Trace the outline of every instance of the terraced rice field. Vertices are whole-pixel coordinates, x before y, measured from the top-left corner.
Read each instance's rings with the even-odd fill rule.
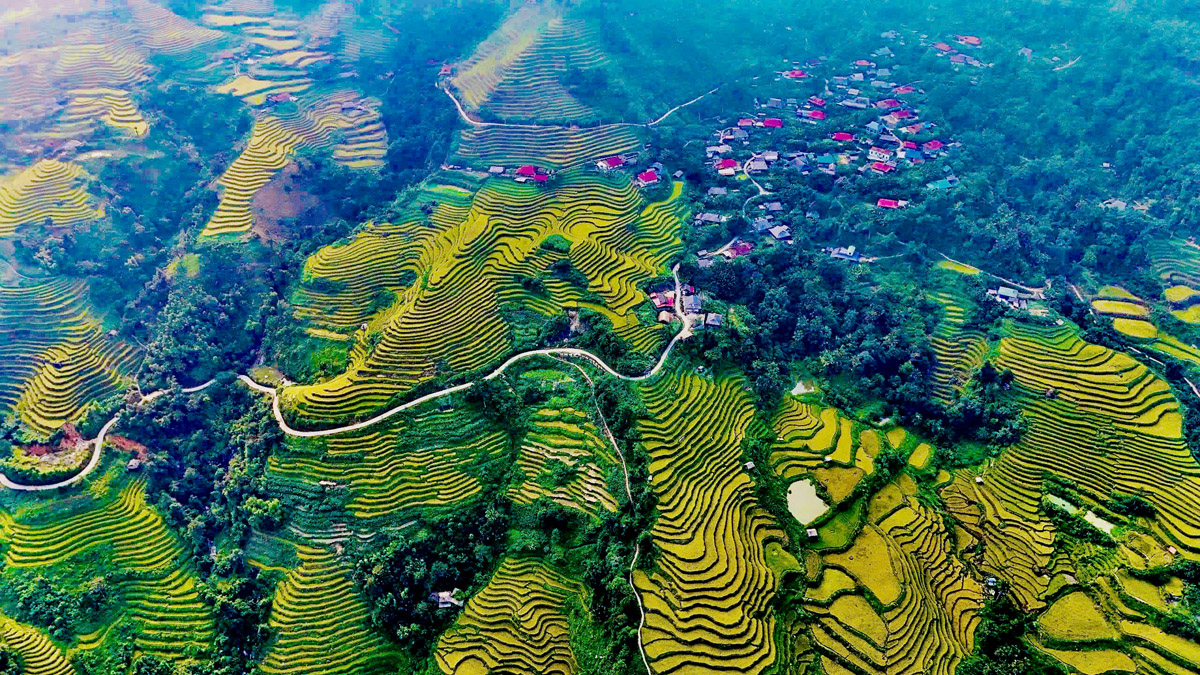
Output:
[[[957,293],[940,292],[932,295],[933,299],[943,305],[945,316],[930,340],[937,358],[932,375],[934,396],[945,403],[953,402],[974,373],[981,367],[988,348],[985,338],[978,330],[963,329],[971,305]]]
[[[144,136],[149,130],[149,125],[126,91],[112,88],[95,88],[68,90],[69,102],[53,134],[62,137],[75,138],[87,135],[97,122],[136,136]]]
[[[337,162],[355,168],[367,168],[381,165],[386,149],[386,134],[376,109],[377,101],[361,98],[351,92],[340,92],[325,97],[311,106],[300,109],[293,115],[265,115],[256,120],[247,145],[216,183],[221,193],[221,201],[200,236],[233,235],[248,232],[254,225],[251,204],[257,192],[274,178],[294,157],[297,151],[304,147],[330,150]]]
[[[973,636],[984,597],[982,587],[958,558],[942,516],[917,501],[915,482],[902,475],[871,499],[866,524],[848,549],[820,554],[817,575],[811,577],[805,608],[816,618],[811,627],[814,647],[820,653],[827,672],[952,674],[962,658],[973,650]]]
[[[518,464],[525,477],[523,482],[513,486],[509,494],[517,503],[529,503],[541,498],[547,498],[557,503],[589,513],[596,513],[602,510],[614,512],[618,509],[617,500],[607,487],[606,470],[615,470],[619,461],[609,442],[584,412],[567,407],[553,406],[537,410],[532,417],[531,428],[522,441]],[[574,474],[570,482],[563,486],[547,485],[541,477],[551,469],[552,462],[562,462],[573,469]]]
[[[1200,515],[1191,507],[1200,497],[1200,469],[1182,440],[1182,417],[1179,404],[1167,384],[1127,355],[1083,342],[1069,329],[1043,330],[1011,326],[1011,336],[1002,340],[998,365],[1012,370],[1023,392],[1023,403],[1031,425],[1019,444],[1004,455],[988,473],[986,484],[1003,503],[1004,509],[1031,522],[1036,522],[1043,471],[1070,480],[1080,493],[1102,501],[1110,491],[1141,495],[1155,506],[1158,513],[1152,528],[1156,536],[1186,551],[1200,551]]]
[[[1200,644],[1167,632],[1151,624],[1146,615],[1147,603],[1130,589],[1130,578],[1121,574],[1100,578],[1095,586],[1087,589],[1068,589],[1057,597],[1038,621],[1041,632],[1053,642],[1054,648],[1040,647],[1045,652],[1079,672],[1090,673],[1137,672],[1186,675],[1197,672],[1197,665],[1200,661]],[[1095,641],[1102,640],[1106,650],[1095,650]],[[1137,582],[1150,587],[1146,591],[1158,593],[1157,588],[1145,582]]]
[[[395,672],[395,648],[367,624],[368,609],[352,582],[348,565],[331,550],[301,545],[296,547],[300,563],[276,589],[269,620],[270,629],[277,635],[260,667],[261,672],[271,675],[338,675],[366,675]]]
[[[267,475],[281,492],[299,499],[313,496],[322,480],[346,486],[352,496],[347,508],[357,518],[372,519],[422,507],[442,507],[455,504],[478,493],[482,488],[473,471],[503,451],[507,442],[505,435],[476,414],[463,410],[432,410],[416,416],[412,421],[382,424],[367,430],[334,436],[311,447],[295,447],[291,453],[272,455]]]
[[[849,418],[836,408],[819,406],[788,397],[783,400],[773,422],[776,439],[770,458],[772,471],[787,482],[809,477],[824,486],[835,504],[843,502],[862,478],[874,472],[874,460],[883,449],[892,449],[909,453],[911,465],[921,468],[930,461],[932,447],[911,436],[902,428],[892,428],[886,434]]]
[[[458,66],[458,74],[451,80],[466,107],[485,116],[505,120],[551,121],[582,120],[593,116],[592,110],[575,99],[559,79],[570,69],[586,70],[603,67],[608,62],[587,28],[580,22],[553,16],[550,9],[536,5],[521,9],[476,50],[472,57]]]
[[[775,619],[769,606],[779,580],[765,558],[771,540],[783,534],[756,502],[752,480],[742,467],[740,445],[754,412],[738,380],[731,379],[713,383],[692,375],[671,376],[644,390],[644,399],[651,417],[640,426],[644,446],[650,457],[651,484],[659,499],[659,516],[651,532],[658,555],[656,570],[649,575],[638,570],[633,577],[647,615],[641,638],[654,673],[762,673],[772,666],[776,656]]]
[[[550,316],[569,306],[586,306],[603,312],[614,324],[617,333],[637,350],[655,351],[665,337],[663,327],[640,324],[632,309],[648,297],[638,286],[666,271],[666,263],[681,245],[677,234],[684,215],[680,184],[666,201],[643,206],[638,193],[625,177],[601,178],[586,174],[560,174],[551,188],[498,180],[486,182],[474,195],[458,186],[431,184],[409,204],[400,223],[376,223],[348,242],[323,249],[307,261],[304,286],[295,297],[296,316],[314,328],[357,335],[347,372],[318,385],[289,387],[280,398],[285,410],[302,424],[364,415],[438,374],[475,372],[500,359],[510,348],[510,328],[501,317],[501,308],[514,307]],[[586,290],[551,272],[552,265],[566,261],[589,281]],[[554,234],[571,243],[567,254],[541,244]],[[382,309],[371,304],[382,292],[395,300]],[[521,280],[542,277],[542,290],[532,291]],[[380,335],[372,349],[365,339],[371,333]],[[585,291],[604,304],[584,300]]]
[[[93,221],[103,216],[103,211],[93,206],[94,201],[83,187],[88,177],[79,165],[55,160],[42,160],[0,183],[0,238],[15,236],[24,225],[41,225],[49,221],[53,227],[67,228]]]
[[[1153,268],[1164,285],[1164,297],[1169,302],[1176,317],[1188,323],[1200,323],[1200,249],[1188,242],[1182,241],[1158,242],[1149,249]]]
[[[39,516],[14,518],[6,513],[0,513],[0,528],[8,544],[5,554],[5,563],[9,570],[35,570],[46,566],[66,563],[76,556],[91,552],[107,558],[116,571],[114,587],[121,600],[123,613],[136,625],[135,644],[139,650],[165,658],[182,660],[190,651],[207,649],[214,635],[212,610],[198,597],[195,574],[183,563],[184,553],[181,545],[154,510],[145,503],[142,484],[134,483],[69,515],[48,512]]]
[[[580,583],[562,575],[538,561],[508,558],[504,561],[484,589],[470,599],[454,626],[441,637],[436,650],[437,664],[446,675],[464,675],[488,673],[536,673],[550,675],[572,675],[578,669],[570,644],[565,605],[570,597],[582,598],[583,588]]]
[[[63,278],[27,287],[0,287],[0,367],[0,410],[17,412],[21,420],[37,431],[48,434],[74,418],[86,403],[117,392],[135,372],[140,356],[139,352],[119,341],[106,336],[97,322],[88,316],[85,284]]]
[[[172,55],[183,55],[220,41],[226,37],[222,32],[199,26],[150,0],[125,0],[125,4],[130,12],[132,27],[139,39],[139,43],[155,52]]]
[[[453,156],[454,161],[484,169],[496,165],[510,167],[531,164],[553,168],[572,168],[589,165],[604,158],[638,150],[643,146],[636,129],[629,126],[603,125],[583,128],[561,127],[534,129],[519,127],[470,127],[461,131]]]
[[[15,622],[0,615],[0,646],[6,647],[18,656],[24,668],[23,673],[27,675],[72,675],[76,672],[64,652],[38,629]]]
[[[66,89],[89,89],[108,88],[126,91],[146,79],[150,68],[141,53],[130,47],[122,45],[90,43],[86,44],[68,44],[24,50],[0,58],[0,91],[5,94],[0,100],[0,120],[27,120],[47,117],[57,110],[59,94]]]

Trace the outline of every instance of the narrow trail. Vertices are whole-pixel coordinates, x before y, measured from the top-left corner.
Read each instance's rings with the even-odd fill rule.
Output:
[[[1044,293],[1052,287],[1048,279],[1046,284],[1039,288],[1032,288],[989,272],[978,267],[952,258],[939,251],[934,251],[944,259],[949,262],[977,269],[983,274],[991,277],[1011,286],[1035,295],[1040,298],[1044,298]]]
[[[554,124],[528,124],[484,121],[473,118],[447,85],[443,84],[437,85],[452,101],[460,117],[466,124],[478,128],[492,127],[522,129],[559,129],[570,128],[578,125]],[[621,122],[597,125],[591,128],[627,127],[641,127],[648,128],[656,126],[666,120],[676,112],[697,102],[719,90],[719,86],[691,100],[676,106],[670,109],[658,118],[646,123]]]
[[[287,435],[300,438],[326,437],[368,428],[407,410],[448,395],[468,390],[480,382],[495,379],[516,363],[539,356],[580,358],[591,362],[609,375],[625,381],[639,382],[653,378],[660,372],[677,343],[691,336],[692,320],[681,311],[681,288],[677,263],[672,269],[676,286],[675,313],[682,323],[682,328],[671,340],[653,367],[643,375],[629,376],[619,373],[599,357],[583,349],[563,347],[532,350],[513,355],[490,373],[477,380],[442,389],[401,404],[364,421],[327,429],[307,431],[295,429],[288,424],[282,413],[277,388],[260,384],[245,374],[238,374],[237,379],[252,390],[270,396],[272,400],[272,414],[279,428]],[[93,443],[93,452],[88,464],[80,473],[67,480],[50,485],[25,485],[16,483],[0,472],[0,485],[16,491],[47,491],[69,486],[82,480],[98,466],[105,435],[119,419],[119,415],[109,420]],[[181,393],[196,393],[214,384],[214,379],[200,385],[181,389]],[[158,390],[142,396],[141,403],[152,401],[165,394],[169,390]]]

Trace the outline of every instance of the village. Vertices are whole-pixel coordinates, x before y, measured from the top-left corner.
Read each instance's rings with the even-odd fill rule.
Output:
[[[811,204],[786,204],[773,197],[771,183],[795,184],[799,180],[832,182],[832,191],[848,189],[852,182],[887,177],[932,164],[938,167],[923,189],[930,191],[950,191],[960,183],[947,162],[940,162],[962,145],[942,132],[937,123],[923,119],[921,109],[926,92],[917,84],[903,81],[904,66],[897,62],[896,53],[887,43],[865,58],[857,59],[842,67],[832,65],[825,56],[794,63],[774,75],[773,95],[753,101],[754,112],[723,120],[702,151],[712,179],[703,195],[705,210],[696,215],[696,225],[722,224],[739,215],[736,210],[715,208],[749,185],[752,189],[740,208],[749,230],[722,247],[697,253],[701,268],[744,255],[765,243],[792,243],[792,227],[822,219]],[[955,35],[957,49],[944,42],[934,42],[925,47],[956,66],[983,68],[988,64],[959,51],[980,49],[981,40],[974,36]],[[838,242],[823,249],[830,257],[856,264],[873,261],[856,243]],[[871,200],[872,207],[889,212],[906,208],[917,195],[887,194]],[[899,34],[891,30],[880,35],[885,42],[899,42]]]

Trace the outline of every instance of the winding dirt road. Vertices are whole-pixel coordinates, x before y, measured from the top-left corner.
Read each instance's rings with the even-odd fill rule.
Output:
[[[272,414],[281,431],[290,436],[301,438],[314,438],[331,436],[367,428],[405,411],[441,397],[468,390],[480,382],[497,378],[513,365],[523,360],[540,356],[580,358],[591,362],[609,375],[625,381],[643,381],[654,377],[660,372],[676,344],[691,336],[692,320],[681,311],[681,286],[677,264],[672,268],[676,289],[674,309],[683,326],[680,331],[673,337],[654,366],[645,374],[638,376],[628,376],[617,372],[599,357],[585,350],[565,347],[532,350],[515,354],[481,379],[442,389],[406,402],[363,421],[329,429],[307,431],[295,429],[288,424],[281,411],[277,388],[260,384],[245,374],[238,374],[238,380],[254,391],[270,396],[272,400]],[[0,486],[17,491],[38,492],[58,489],[72,485],[82,480],[98,466],[106,434],[119,419],[119,414],[106,423],[93,443],[92,457],[82,471],[71,478],[51,485],[25,485],[16,483],[0,472]],[[214,384],[214,379],[202,384],[182,389],[182,393],[196,393]],[[165,394],[169,390],[158,390],[142,396],[141,402],[149,402]]]

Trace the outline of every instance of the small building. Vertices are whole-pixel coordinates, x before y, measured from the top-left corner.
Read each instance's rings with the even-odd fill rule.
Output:
[[[856,250],[856,246],[852,245],[848,247],[836,247],[828,250],[831,258],[858,263],[862,261],[861,253]]]
[[[537,167],[532,165],[523,165],[516,170],[516,175],[523,177],[531,177],[538,175],[539,171]]]
[[[762,126],[766,128],[781,128],[783,124],[782,120],[778,118],[768,118],[763,120]]]
[[[682,307],[685,314],[696,314],[700,312],[702,303],[700,297],[697,295],[694,294],[690,295],[685,295],[682,300]]]
[[[134,472],[140,470],[142,463],[141,459],[136,457],[129,460],[126,465],[126,469],[130,472]]]
[[[925,152],[934,153],[942,150],[945,146],[943,142],[935,139],[926,142],[921,145],[922,150]]]
[[[951,53],[955,50],[948,44],[944,42],[937,42],[930,46],[935,50],[942,53]]]
[[[738,120],[737,125],[740,128],[754,127],[756,124],[755,120],[750,118],[742,118]]]
[[[854,135],[848,132],[835,132],[832,136],[832,140],[842,142],[854,141]]]
[[[911,93],[915,90],[913,86],[907,85],[901,85],[893,88],[892,93],[896,95],[902,95]]]
[[[762,159],[768,162],[773,162],[778,161],[779,157],[779,153],[773,150],[764,151],[761,155]]]
[[[790,230],[788,226],[784,225],[779,225],[769,229],[768,232],[774,239],[782,241],[791,239]]]
[[[819,107],[824,107],[826,104],[826,99],[813,95],[808,100],[809,104]]]
[[[1109,198],[1101,203],[1100,206],[1105,209],[1115,210],[1122,213],[1127,207],[1128,205],[1126,201],[1116,198]]]
[[[658,173],[653,170],[648,170],[637,174],[637,183],[642,186],[649,186],[657,184],[660,179]]]
[[[773,201],[768,203],[764,205],[766,210],[770,213],[778,213],[783,211],[783,206],[781,202],[777,201]]]
[[[822,121],[826,119],[826,113],[822,110],[810,110],[808,111],[804,111],[803,114],[807,119],[818,121]]]
[[[747,169],[749,173],[759,173],[767,171],[769,167],[765,161],[756,158],[751,160],[748,164]]]
[[[502,175],[505,171],[505,167],[496,165],[494,166],[489,166],[488,173],[492,175]]]
[[[888,98],[875,102],[874,107],[878,109],[889,109],[900,108],[903,104],[898,100],[894,98]]]
[[[883,162],[875,162],[870,165],[871,170],[880,174],[886,174],[894,171],[896,167],[891,164]]]
[[[805,71],[797,69],[786,71],[783,74],[784,77],[790,79],[803,79],[808,77],[808,75]]]
[[[979,37],[971,35],[956,35],[955,37],[957,42],[962,45],[976,47],[981,46],[981,40]]]
[[[720,197],[727,196],[728,192],[727,188],[721,187],[710,187],[707,192],[707,195],[711,197]]]
[[[881,198],[877,200],[876,207],[884,209],[900,209],[905,207],[909,203],[905,200],[900,200]]]
[[[707,327],[720,327],[723,323],[723,315],[716,313],[710,313],[705,316],[704,325]]]
[[[456,588],[451,591],[444,591],[432,593],[429,597],[429,600],[437,603],[439,609],[446,609],[452,607],[463,607],[463,602],[455,597],[461,590]]]
[[[768,231],[772,226],[770,219],[764,217],[760,217],[752,220],[752,227],[756,233],[762,233]]]
[[[839,102],[839,105],[854,109],[865,109],[870,106],[870,101],[866,97],[860,96],[855,96],[855,97],[843,100]]]
[[[611,156],[602,160],[602,163],[606,169],[616,169],[624,166],[624,161],[622,157],[618,156]]]
[[[806,529],[806,534],[807,538],[811,541],[815,541],[819,539],[819,533],[817,529],[811,527]]]
[[[666,310],[662,310],[658,312],[657,321],[661,323],[670,323],[673,318],[673,314]]]
[[[877,147],[871,147],[868,153],[869,160],[876,162],[883,162],[891,160],[893,156],[893,152],[889,149]]]

